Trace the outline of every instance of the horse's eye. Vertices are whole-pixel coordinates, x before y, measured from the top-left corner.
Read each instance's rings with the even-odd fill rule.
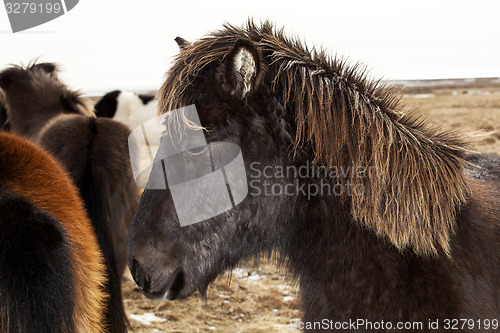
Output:
[[[185,153],[190,154],[199,154],[203,153],[207,151],[208,147],[206,144],[205,146],[195,147],[197,148],[192,148],[186,151],[185,152]]]

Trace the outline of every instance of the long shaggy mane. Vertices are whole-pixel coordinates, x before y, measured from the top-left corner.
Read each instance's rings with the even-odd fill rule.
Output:
[[[159,111],[166,112],[192,103],[187,89],[206,66],[220,62],[238,40],[242,38],[252,40],[262,53],[265,73],[263,84],[269,85],[288,113],[293,114],[295,121],[295,150],[301,149],[306,145],[313,149],[315,162],[326,166],[373,167],[377,172],[370,177],[360,178],[354,175],[337,181],[363,185],[365,191],[364,195],[347,196],[342,199],[349,205],[353,219],[375,231],[379,235],[387,238],[399,249],[410,247],[417,253],[423,255],[438,254],[441,250],[450,255],[449,239],[456,226],[456,213],[466,200],[469,190],[464,172],[465,162],[462,157],[466,150],[460,136],[455,133],[432,128],[421,119],[404,113],[399,92],[377,81],[368,80],[365,68],[358,65],[350,66],[342,59],[331,57],[320,50],[310,49],[296,38],[290,38],[268,21],[258,25],[250,20],[243,28],[225,24],[223,29],[184,47],[167,75],[166,81],[159,92]]]

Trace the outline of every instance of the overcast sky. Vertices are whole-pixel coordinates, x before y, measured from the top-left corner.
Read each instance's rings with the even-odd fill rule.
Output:
[[[180,36],[192,41],[222,26],[225,21],[240,26],[249,17],[259,20],[270,19],[291,34],[296,34],[310,45],[322,46],[332,53],[345,56],[353,62],[361,61],[372,70],[372,76],[388,79],[422,79],[476,77],[500,77],[500,0],[430,0],[408,1],[397,0],[291,1],[256,0],[239,2],[233,1],[100,0],[82,0],[75,8],[62,17],[24,32],[12,34],[4,6],[0,8],[0,67],[27,62],[34,58],[61,63],[63,71],[62,77],[72,86],[88,93],[118,89],[156,89],[160,86],[171,59],[178,51],[174,38]]]

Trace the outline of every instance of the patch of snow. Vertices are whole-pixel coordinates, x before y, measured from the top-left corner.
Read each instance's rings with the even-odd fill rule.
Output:
[[[427,93],[429,94],[417,94],[413,95],[414,98],[423,99],[430,98],[434,98],[435,96],[435,94]]]
[[[490,91],[478,90],[477,90],[461,90],[457,91],[453,91],[452,94],[453,95],[455,96],[460,95],[489,95],[495,92]]]
[[[289,325],[277,324],[275,325],[274,326],[274,331],[277,332],[290,332],[292,331],[290,326]]]
[[[167,321],[167,319],[158,317],[155,314],[151,313],[143,313],[145,314],[141,315],[130,314],[129,317],[134,320],[138,321],[145,325],[151,325],[151,322],[163,322]]]
[[[473,90],[469,90],[468,93],[470,95],[488,95],[492,93],[489,91]]]
[[[232,271],[232,274],[240,279],[244,280],[259,281],[266,278],[266,276],[257,274],[256,272],[250,272],[247,270],[243,268],[237,268]]]
[[[257,274],[258,273],[252,272],[250,276],[248,276],[248,280],[257,281],[267,278],[265,276]]]
[[[239,278],[242,278],[248,276],[248,271],[246,269],[242,268],[237,268],[232,271],[232,273],[233,275]]]
[[[291,292],[290,287],[287,285],[279,285],[278,288],[281,293],[285,295],[289,295]]]

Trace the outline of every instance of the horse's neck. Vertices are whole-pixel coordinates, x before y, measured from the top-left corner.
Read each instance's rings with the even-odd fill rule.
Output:
[[[439,285],[443,276],[426,275],[433,272],[435,261],[430,259],[425,265],[413,265],[422,260],[409,250],[401,252],[384,239],[376,236],[374,232],[359,225],[350,218],[348,208],[336,197],[317,197],[308,201],[293,224],[296,230],[289,230],[290,236],[286,245],[292,272],[300,278],[302,303],[304,307],[306,320],[321,320],[327,318],[335,320],[344,320],[362,318],[372,319],[403,320],[412,316],[411,311],[417,311],[420,305],[418,297],[435,297],[418,291],[419,286]],[[397,300],[404,296],[409,299],[404,308]],[[419,272],[411,271],[416,267]],[[443,286],[444,291],[449,286]]]
[[[29,102],[24,102],[18,103],[10,108],[10,114],[9,114],[11,126],[13,131],[18,134],[28,138],[36,142],[39,133],[44,127],[48,123],[57,116],[64,113],[63,108],[48,108],[44,106],[33,105]]]
[[[38,141],[38,135],[48,121],[49,120],[45,121],[38,119],[40,121],[35,121],[35,118],[30,120],[20,121],[21,122],[15,121],[11,121],[11,127],[12,131],[29,139],[33,141]]]

